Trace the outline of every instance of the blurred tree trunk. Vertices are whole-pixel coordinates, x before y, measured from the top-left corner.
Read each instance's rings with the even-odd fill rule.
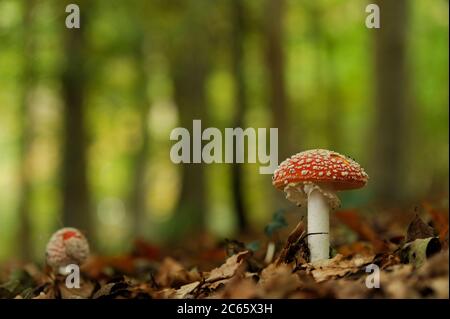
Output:
[[[285,83],[285,62],[283,50],[283,29],[282,25],[284,18],[285,0],[266,0],[265,17],[265,34],[266,38],[265,57],[268,72],[269,94],[269,101],[272,113],[273,122],[272,126],[278,128],[279,146],[279,157],[281,160],[291,155],[291,147],[290,124],[288,111],[287,98]]]
[[[324,20],[323,3],[314,1],[303,4],[308,14],[311,31],[311,38],[315,47],[314,66],[315,79],[317,95],[317,100],[320,104],[318,105],[325,115],[323,125],[320,129],[323,132],[328,144],[328,148],[339,151],[340,133],[338,124],[340,123],[339,115],[341,112],[342,103],[337,79],[337,73],[334,56],[335,44],[331,36],[325,28]]]
[[[244,116],[247,106],[245,94],[244,63],[244,57],[243,48],[245,33],[245,15],[242,1],[238,0],[232,0],[232,33],[231,37],[232,63],[232,71],[235,87],[235,110],[233,127],[243,127],[244,123]],[[232,188],[234,207],[238,223],[238,228],[240,232],[245,232],[249,226],[245,209],[243,175],[243,165],[235,162],[231,167]]]
[[[407,128],[405,121],[408,115],[407,103],[406,44],[407,21],[409,12],[407,0],[397,0],[395,1],[378,1],[381,11],[381,28],[371,30],[375,35],[375,75],[376,79],[375,98],[376,111],[373,136],[375,140],[373,157],[375,170],[373,179],[377,184],[376,192],[380,200],[390,201],[399,199],[402,194],[403,158],[405,135]]]
[[[326,121],[325,119],[328,144],[330,149],[338,151],[341,149],[341,140],[342,136],[339,124],[342,121],[341,114],[343,114],[343,100],[342,93],[339,82],[337,69],[336,65],[335,50],[336,45],[331,35],[326,34],[324,39],[326,52],[325,57],[322,61],[326,67],[324,74],[327,78],[326,83],[327,83],[325,100],[326,104]]]
[[[145,37],[141,30],[141,35],[138,39],[133,51],[136,67],[137,78],[136,87],[136,95],[138,108],[138,112],[141,120],[140,127],[141,144],[132,161],[133,172],[131,189],[129,197],[129,203],[132,214],[132,228],[133,236],[140,236],[145,233],[146,217],[147,165],[147,159],[150,143],[150,138],[148,130],[148,120],[150,108],[150,102],[147,91],[149,80],[147,72],[147,68],[145,46]]]
[[[87,178],[86,126],[85,101],[88,75],[85,63],[87,59],[85,33],[87,26],[87,14],[89,10],[85,1],[80,4],[81,12],[81,28],[65,29],[62,35],[64,53],[66,60],[61,76],[64,111],[64,131],[62,177],[62,213],[64,226],[76,227],[86,232],[90,237],[94,237],[90,217],[90,197]]]
[[[34,124],[32,112],[32,91],[36,81],[36,70],[34,65],[35,41],[33,34],[34,11],[36,7],[34,0],[29,0],[24,7],[23,42],[23,57],[24,63],[21,83],[23,83],[22,92],[20,130],[22,135],[20,141],[20,165],[19,172],[20,194],[18,211],[19,217],[19,222],[18,243],[20,243],[20,257],[25,260],[29,260],[32,256],[31,221],[30,221],[31,169],[30,165],[31,157],[31,149],[33,137],[33,130]]]
[[[207,127],[206,108],[206,80],[209,68],[207,40],[204,36],[204,31],[201,27],[196,17],[192,17],[189,25],[185,25],[185,33],[179,41],[177,47],[172,49],[171,60],[171,74],[173,81],[175,102],[178,108],[180,126],[186,128],[192,133],[193,119],[202,119],[202,128]],[[202,230],[205,226],[206,205],[205,176],[204,164],[198,163],[181,164],[181,191],[169,231],[172,235],[179,236],[184,232]]]

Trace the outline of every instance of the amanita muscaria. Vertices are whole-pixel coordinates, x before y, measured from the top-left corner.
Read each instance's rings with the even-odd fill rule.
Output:
[[[66,274],[65,268],[70,264],[80,265],[89,257],[89,245],[86,238],[78,229],[67,227],[59,230],[53,234],[48,243],[46,249],[46,263],[55,271],[61,274]]]
[[[300,206],[307,203],[307,211],[308,245],[310,252],[310,262],[329,258],[329,211],[336,208],[340,205],[340,201],[336,194],[337,191],[341,191],[360,188],[368,182],[368,176],[362,167],[352,159],[336,152],[323,149],[313,149],[296,154],[282,162],[274,173],[273,178],[273,184],[277,189],[286,191],[286,198]]]

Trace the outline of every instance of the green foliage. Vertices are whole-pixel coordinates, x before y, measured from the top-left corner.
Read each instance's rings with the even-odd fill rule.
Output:
[[[278,210],[273,214],[272,219],[268,225],[266,225],[265,230],[264,228],[265,234],[269,237],[270,237],[279,230],[287,226],[288,226],[288,224],[285,218],[285,210],[279,209],[281,210]]]

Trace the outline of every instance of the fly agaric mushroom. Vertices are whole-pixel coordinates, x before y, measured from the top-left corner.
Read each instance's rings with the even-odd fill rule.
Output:
[[[86,260],[89,255],[89,245],[86,238],[78,229],[66,227],[59,230],[53,234],[48,243],[46,249],[46,260],[48,265],[55,271],[61,274],[66,274],[66,266],[72,264],[81,265]]]
[[[339,207],[340,201],[335,192],[340,191],[361,188],[367,183],[368,177],[363,168],[352,159],[333,151],[321,149],[313,149],[296,154],[282,162],[274,173],[272,183],[277,189],[285,191],[287,199],[301,206],[307,202],[308,216],[307,220],[308,236],[308,244],[311,262],[329,258],[329,210]]]

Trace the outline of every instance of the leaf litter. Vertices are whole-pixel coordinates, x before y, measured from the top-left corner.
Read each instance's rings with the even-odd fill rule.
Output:
[[[197,259],[191,256],[171,256],[162,249],[140,240],[135,242],[136,246],[129,255],[114,257],[92,256],[82,268],[80,288],[67,288],[64,276],[52,274],[48,268],[37,264],[16,265],[9,267],[0,267],[0,298],[35,299],[166,299],[240,298],[449,298],[448,225],[440,224],[449,220],[446,213],[435,209],[428,202],[423,208],[431,222],[427,223],[416,213],[403,228],[403,233],[395,233],[395,237],[387,238],[379,234],[373,224],[356,211],[340,211],[335,214],[340,227],[345,227],[357,238],[351,242],[336,238],[335,242],[342,243],[337,247],[333,247],[334,252],[330,259],[309,264],[308,238],[305,225],[302,219],[285,237],[281,236],[282,228],[286,226],[285,219],[278,213],[266,231],[268,238],[245,244],[237,240],[227,240],[221,245],[199,253]],[[369,265],[379,266],[380,282],[379,288],[368,288],[366,282],[371,274],[366,270]],[[265,258],[271,242],[274,249],[274,257],[267,263]],[[278,241],[272,235],[277,232]]]

